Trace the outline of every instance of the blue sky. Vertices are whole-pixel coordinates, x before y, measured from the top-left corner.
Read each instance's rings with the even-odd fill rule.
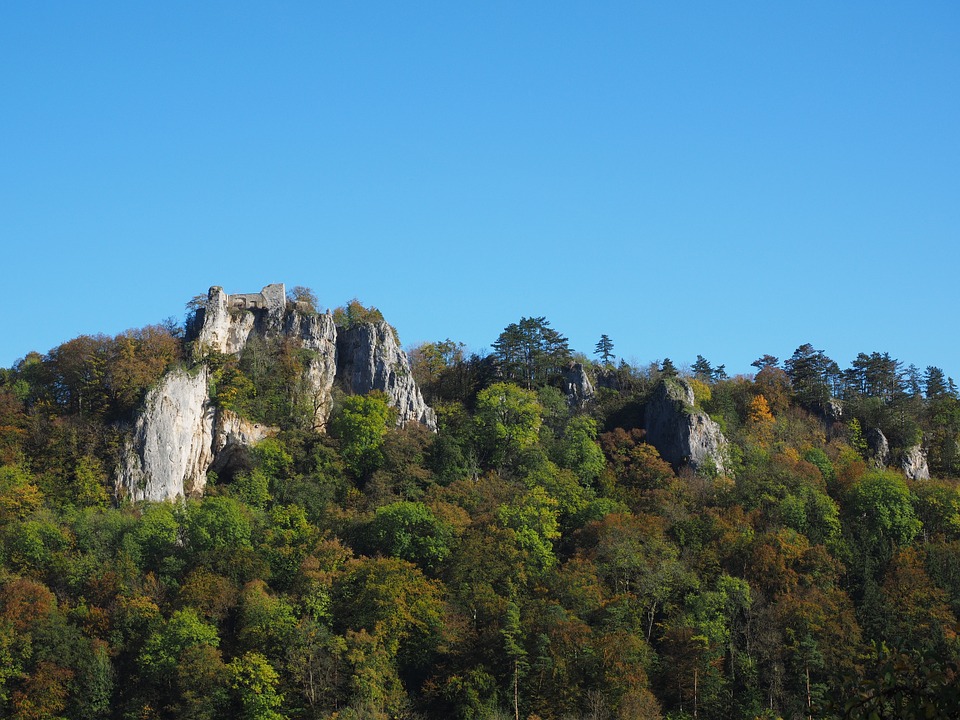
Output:
[[[617,354],[639,364],[670,356],[679,366],[702,355],[732,372],[751,372],[750,362],[766,352],[785,358],[807,341],[846,367],[858,352],[886,351],[908,364],[938,365],[960,381],[957,327],[960,218],[960,6],[956,2],[366,3],[30,2],[0,6],[0,264],[7,306],[0,322],[0,367],[84,333],[112,333],[183,315],[183,304],[215,283],[230,292],[250,292],[270,282],[309,286],[331,308],[355,296],[380,308],[407,344],[450,337],[480,351],[521,316],[544,316],[580,350],[590,354],[601,332],[612,337]]]

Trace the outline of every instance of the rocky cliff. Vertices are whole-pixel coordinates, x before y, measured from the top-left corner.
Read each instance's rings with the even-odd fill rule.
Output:
[[[728,472],[725,459],[727,442],[718,425],[705,413],[695,408],[693,390],[687,382],[679,377],[660,381],[646,407],[645,414],[646,441],[653,445],[664,459],[675,466],[688,465],[696,471],[715,470],[723,475]]]
[[[133,500],[171,500],[178,497],[199,496],[204,490],[208,471],[222,472],[233,464],[237,453],[276,433],[277,429],[247,421],[229,410],[215,407],[208,397],[208,376],[205,366],[194,372],[178,369],[166,375],[160,385],[148,394],[144,408],[136,422],[133,435],[127,439],[121,455],[117,486],[121,493]]]
[[[872,428],[867,431],[865,438],[869,449],[868,462],[874,467],[879,469],[887,466],[890,461],[890,449],[888,440],[882,431],[878,428]]]
[[[572,363],[563,373],[564,391],[571,407],[582,408],[595,397],[595,389],[582,363]]]
[[[259,293],[230,296],[217,286],[210,288],[207,301],[203,311],[203,324],[198,336],[196,344],[199,353],[215,352],[233,354],[241,352],[250,336],[255,333],[268,337],[281,331],[286,313],[285,285],[281,284],[270,284]]]
[[[332,391],[337,372],[337,330],[331,314],[310,314],[294,311],[287,316],[284,325],[284,332],[287,337],[297,338],[310,353],[304,378],[314,412],[314,428],[321,431],[325,429],[332,407]]]
[[[902,455],[901,460],[901,467],[905,475],[909,478],[915,480],[930,480],[930,474],[927,457],[926,453],[921,445],[915,445],[905,450]]]
[[[215,411],[211,444],[213,459],[209,469],[217,473],[221,473],[234,467],[250,447],[267,438],[276,435],[279,430],[273,427],[249,421],[231,411],[218,407]]]
[[[421,393],[412,376],[407,356],[399,345],[393,328],[384,321],[376,323],[367,323],[337,332],[337,380],[349,393],[364,394],[373,390],[383,391],[390,399],[390,404],[399,410],[398,423],[403,426],[414,420],[436,430],[436,419],[434,411],[424,403]]]
[[[211,443],[213,433],[214,411],[209,402],[207,389],[208,377],[205,367],[201,366],[195,373],[180,369],[168,373],[157,387],[148,394],[143,410],[136,421],[133,434],[123,449],[117,480],[118,491],[134,500],[164,500],[201,493],[206,482],[206,473],[214,458]]]
[[[253,335],[269,339],[280,336],[296,341],[308,353],[303,380],[313,409],[315,430],[323,431],[331,411],[334,384],[338,384],[345,392],[359,394],[379,389],[398,410],[398,425],[417,422],[436,430],[435,412],[426,405],[412,375],[407,357],[399,345],[394,330],[385,322],[361,324],[347,329],[337,328],[331,314],[319,314],[287,302],[284,284],[267,285],[259,294],[227,295],[219,286],[210,289],[194,344],[197,363],[195,369],[171,371],[148,396],[118,462],[116,486],[119,494],[135,500],[162,500],[202,493],[209,469],[219,472],[229,467],[238,452],[270,435],[277,429],[255,424],[214,405],[209,396],[209,377],[205,359],[212,354],[240,354]]]

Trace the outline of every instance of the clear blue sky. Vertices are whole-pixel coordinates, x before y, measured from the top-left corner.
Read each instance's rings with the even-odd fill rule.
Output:
[[[0,261],[6,309],[0,322],[0,367],[84,333],[112,333],[183,315],[183,304],[215,283],[230,292],[249,292],[271,282],[311,286],[326,307],[357,297],[380,308],[407,344],[450,337],[476,350],[489,347],[503,328],[523,316],[543,315],[581,351],[591,353],[601,332],[613,338],[617,354],[640,364],[670,356],[679,366],[701,355],[735,373],[765,352],[785,358],[807,341],[846,367],[858,352],[886,351],[908,364],[939,365],[960,381],[958,261],[960,257],[960,2],[633,2],[270,2],[6,2],[0,8]]]

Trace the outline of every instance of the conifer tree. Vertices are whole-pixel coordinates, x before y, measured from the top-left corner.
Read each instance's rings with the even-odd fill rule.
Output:
[[[596,343],[594,354],[599,356],[604,365],[607,366],[611,365],[614,357],[613,352],[614,344],[607,334],[602,334],[597,344]]]

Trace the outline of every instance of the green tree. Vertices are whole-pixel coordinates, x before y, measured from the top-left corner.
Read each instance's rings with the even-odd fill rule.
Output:
[[[784,364],[785,370],[790,379],[797,400],[806,407],[819,410],[825,408],[830,398],[839,388],[841,381],[841,373],[836,363],[819,350],[815,350],[811,344],[807,343],[800,346]]]
[[[512,503],[501,505],[498,510],[497,517],[501,524],[514,532],[517,544],[525,559],[525,566],[530,577],[536,577],[555,564],[556,557],[553,551],[553,542],[560,537],[558,518],[558,504],[542,487],[534,487]]]
[[[911,494],[902,476],[895,472],[884,470],[876,470],[868,473],[849,489],[844,505],[845,527],[856,555],[854,570],[866,584],[873,582],[897,549],[910,544],[922,528],[913,506]]]
[[[224,692],[226,670],[218,648],[220,640],[216,628],[202,620],[191,607],[174,612],[168,620],[148,636],[138,657],[138,665],[145,682],[141,690],[147,693],[141,698],[142,708],[159,706],[165,717],[213,718],[226,701]]]
[[[232,552],[240,548],[251,548],[252,526],[251,519],[245,506],[236,500],[228,497],[209,497],[188,506],[185,533],[189,548],[196,552]]]
[[[346,571],[335,583],[333,613],[336,629],[366,630],[378,638],[389,656],[416,668],[428,663],[443,634],[443,615],[442,586],[436,581],[430,580],[414,565],[403,560],[392,558],[361,558],[351,562]]]
[[[408,353],[413,376],[428,402],[434,402],[439,399],[448,400],[462,398],[466,390],[467,380],[465,346],[462,342],[456,342],[449,339],[441,341],[423,343],[415,347]]]
[[[560,465],[573,471],[584,485],[588,485],[598,478],[605,467],[606,463],[603,453],[597,442],[597,422],[590,417],[579,415],[569,420],[563,430],[558,460]]]
[[[283,597],[272,594],[262,580],[253,580],[245,586],[240,596],[237,639],[242,647],[253,651],[261,652],[272,660],[276,661],[284,657],[296,630],[297,623],[293,607]]]
[[[388,429],[393,423],[393,413],[389,407],[386,395],[378,391],[374,391],[365,395],[348,396],[344,398],[342,405],[332,418],[330,428],[333,435],[341,441],[341,454],[348,468],[359,478],[364,478],[380,467],[383,461],[383,445]]]
[[[844,372],[845,388],[845,395],[850,396],[875,397],[888,402],[904,392],[901,382],[902,374],[902,363],[894,359],[887,353],[874,352],[868,356],[864,353],[859,353],[852,363],[850,368]]]
[[[542,420],[542,409],[533,390],[523,389],[509,383],[495,383],[478,394],[476,402],[475,422],[480,450],[483,456],[496,467],[502,468],[515,461],[521,453],[537,443]]]
[[[758,372],[768,368],[777,368],[779,363],[779,358],[768,354],[765,354],[750,364],[752,365],[750,366],[758,368]]]
[[[187,608],[174,612],[162,627],[148,637],[139,657],[139,662],[149,674],[168,679],[174,676],[182,655],[187,649],[198,646],[204,646],[215,648],[219,646],[219,637],[215,627],[202,621],[193,608]]]
[[[947,394],[947,386],[945,374],[942,369],[934,366],[928,366],[925,371],[924,376],[924,388],[926,399],[937,399],[941,398]]]
[[[178,556],[181,530],[180,517],[172,503],[146,503],[141,506],[141,516],[132,531],[128,546],[134,558],[139,559],[139,566],[143,573],[151,572],[161,575],[168,575],[176,576],[182,568],[182,562]]]
[[[626,614],[629,623],[633,623],[631,617],[638,617],[638,626],[624,628],[643,632],[648,641],[652,636],[656,618],[671,596],[686,579],[676,546],[667,539],[663,520],[654,516],[613,513],[588,526],[588,542],[585,551],[622,605],[631,611]]]
[[[529,666],[527,659],[527,652],[523,645],[523,634],[519,609],[515,602],[511,601],[507,605],[503,626],[501,632],[503,639],[504,649],[511,666],[511,692],[515,718],[519,720],[520,716],[520,701],[519,684],[521,676],[525,674]]]
[[[507,326],[494,343],[494,351],[504,377],[529,389],[547,383],[551,377],[558,375],[569,363],[571,359],[567,338],[550,327],[550,323],[543,317],[524,317],[519,322]]]
[[[317,313],[319,306],[317,296],[311,288],[303,286],[295,286],[287,292],[287,299],[291,302],[310,313]]]
[[[678,374],[678,370],[670,358],[665,358],[662,363],[659,369],[660,374],[666,377],[676,377]]]
[[[265,557],[270,568],[272,586],[282,589],[286,589],[303,579],[302,564],[314,549],[321,533],[319,529],[309,521],[306,511],[297,504],[274,506],[270,511],[266,522],[262,529],[257,548],[260,555]]]
[[[365,307],[357,298],[353,298],[344,305],[335,309],[333,315],[335,323],[338,327],[346,328],[348,329],[363,324],[384,322],[383,314],[375,306]]]
[[[606,366],[611,366],[615,357],[613,353],[614,344],[607,334],[602,334],[598,342],[595,347],[594,354],[600,357],[602,363]]]
[[[706,382],[712,378],[714,371],[714,369],[709,361],[701,355],[698,354],[695,363],[690,367],[696,377]]]
[[[85,456],[79,459],[74,469],[74,475],[71,490],[77,505],[83,507],[93,506],[98,507],[107,507],[109,500],[106,490],[107,476],[99,459],[89,456]]]
[[[227,666],[231,677],[231,688],[234,692],[240,711],[236,716],[245,720],[283,720],[284,716],[278,712],[283,702],[283,697],[277,690],[279,675],[264,655],[252,650],[235,659]]]
[[[427,506],[419,502],[402,501],[378,508],[368,530],[371,548],[414,563],[429,573],[436,573],[449,556],[453,532],[450,526],[437,518]]]

